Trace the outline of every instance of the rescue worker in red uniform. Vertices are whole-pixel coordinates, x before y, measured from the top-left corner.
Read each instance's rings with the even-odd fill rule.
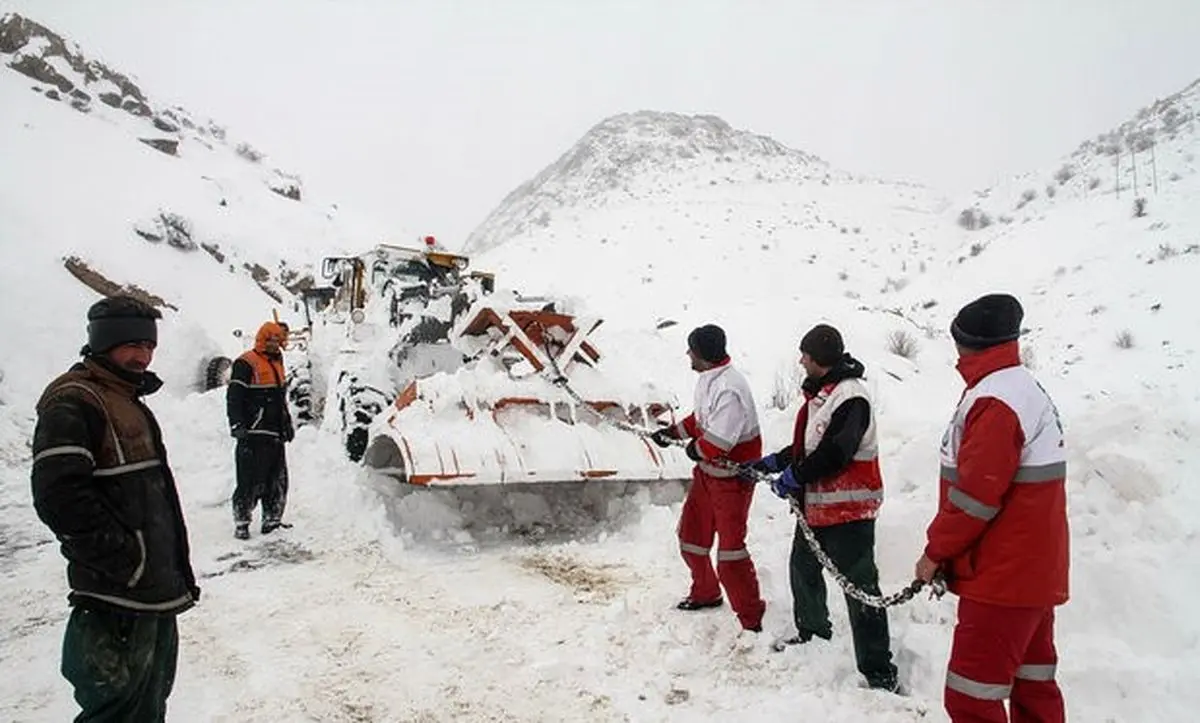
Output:
[[[693,480],[684,503],[678,529],[681,554],[690,571],[692,580],[690,593],[675,606],[686,612],[722,606],[722,586],[743,629],[759,633],[766,604],[761,597],[755,567],[746,546],[747,522],[755,485],[739,476],[738,471],[720,462],[745,464],[758,459],[761,454],[761,440],[755,403],[746,378],[732,366],[726,351],[726,335],[720,327],[709,324],[694,329],[687,339],[692,370],[699,372],[693,412],[676,425],[658,430],[651,437],[662,448],[671,445],[670,440],[690,439],[686,454],[695,461]],[[709,559],[715,535],[718,543],[716,573]]]
[[[286,399],[286,377],[281,351],[287,335],[285,328],[276,322],[266,322],[258,329],[254,348],[244,353],[233,363],[227,393],[227,414],[231,435],[237,440],[235,455],[237,483],[232,499],[235,535],[239,539],[248,539],[252,513],[261,500],[262,507],[261,534],[268,534],[281,527],[291,527],[282,521],[287,499],[288,473],[284,445],[293,439],[294,429]]]
[[[863,384],[864,365],[844,350],[843,338],[836,328],[820,323],[805,334],[800,343],[800,363],[807,373],[801,388],[805,399],[796,416],[792,444],[752,465],[761,472],[783,473],[771,486],[780,498],[794,497],[803,505],[804,517],[820,545],[841,572],[860,590],[879,596],[878,575],[874,554],[875,522],[883,497],[874,412],[867,387]],[[828,640],[833,636],[822,569],[797,524],[791,549],[790,574],[796,635],[780,642],[785,645],[804,644],[815,636]],[[846,600],[857,666],[870,688],[898,692],[897,668],[892,662],[889,627],[885,609],[867,606],[847,595]]]
[[[940,568],[946,576],[950,591],[959,596],[958,614],[944,690],[944,706],[953,723],[1007,723],[1004,699],[1008,699],[1013,723],[1060,723],[1065,720],[1064,700],[1055,680],[1057,657],[1054,640],[1055,607],[1068,600],[1069,532],[1066,509],[1064,433],[1054,403],[1020,360],[1018,342],[1023,310],[1018,300],[1007,294],[988,294],[962,307],[950,326],[959,354],[957,367],[967,386],[942,440],[939,508],[927,531],[927,546],[916,566],[916,578],[929,581]]]

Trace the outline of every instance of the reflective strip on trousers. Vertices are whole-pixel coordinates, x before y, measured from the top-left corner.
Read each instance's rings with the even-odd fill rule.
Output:
[[[883,497],[883,490],[852,489],[850,490],[836,490],[825,492],[806,492],[804,499],[806,505],[829,505],[847,502],[870,501],[881,501]]]
[[[160,466],[160,460],[156,459],[155,459],[121,465],[115,467],[101,468],[93,471],[93,476],[113,476],[146,469],[150,469],[155,467]]]
[[[717,554],[717,562],[724,561],[728,562],[749,559],[750,555],[747,548],[742,548],[735,550],[722,550],[718,549]]]
[[[1046,682],[1055,680],[1056,668],[1056,664],[1026,664],[1019,666],[1015,674],[1017,678],[1029,681]]]
[[[49,457],[70,455],[81,456],[85,457],[94,464],[94,457],[90,450],[84,447],[70,445],[68,446],[63,446],[48,448],[38,453],[33,459],[33,463],[35,463]]]
[[[994,684],[975,681],[948,670],[945,684],[947,689],[955,691],[979,700],[995,701],[1007,699],[1012,692],[1012,684]]]
[[[707,548],[692,544],[680,541],[680,550],[683,552],[707,557],[710,553],[710,548]]]

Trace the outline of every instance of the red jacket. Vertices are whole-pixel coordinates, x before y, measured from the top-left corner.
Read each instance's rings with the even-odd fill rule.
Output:
[[[939,511],[927,530],[928,543],[924,554],[947,570],[951,591],[965,598],[996,605],[1040,607],[1064,604],[1068,598],[1069,544],[1065,482],[1066,466],[1062,427],[1052,401],[1019,360],[1017,342],[1011,342],[960,358],[957,366],[967,385],[955,415],[943,438]]]

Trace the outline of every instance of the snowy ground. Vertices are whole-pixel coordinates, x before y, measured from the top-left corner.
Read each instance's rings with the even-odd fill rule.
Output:
[[[687,615],[672,610],[688,583],[674,535],[679,506],[645,507],[640,519],[616,530],[584,530],[578,542],[507,540],[455,530],[455,511],[420,493],[404,496],[345,460],[335,432],[304,427],[291,447],[291,530],[241,543],[231,535],[232,452],[220,392],[196,393],[197,362],[206,353],[240,351],[229,330],[254,327],[277,307],[240,267],[144,242],[131,229],[163,204],[189,214],[197,231],[241,259],[268,264],[408,237],[357,230],[324,202],[293,203],[265,189],[258,165],[186,142],[177,158],[138,145],[132,120],[99,107],[87,116],[30,91],[26,80],[0,67],[0,289],[0,643],[0,720],[53,722],[72,716],[70,689],[57,670],[66,615],[64,561],[29,503],[29,448],[33,402],[44,383],[70,363],[82,341],[86,306],[98,297],[63,270],[62,257],[76,253],[118,281],[140,283],[180,308],[166,314],[156,364],[168,385],[149,402],[159,415],[182,492],[203,599],[180,619],[181,650],[172,721],[708,720],[735,715],[747,720],[944,721],[940,699],[956,601],[919,598],[891,612],[893,645],[907,697],[860,689],[841,598],[832,595],[834,640],[771,654],[769,641],[792,630],[786,566],[793,526],[782,502],[761,489],[752,510],[749,542],[768,604],[763,636],[743,635],[729,609]],[[702,173],[635,203],[586,208],[492,251],[476,265],[531,293],[567,293],[607,320],[597,335],[607,379],[635,386],[652,379],[689,406],[694,378],[682,353],[690,326],[714,320],[729,330],[733,360],[747,371],[763,414],[768,449],[787,442],[795,406],[795,344],[818,320],[836,323],[868,369],[878,411],[887,497],[879,520],[877,557],[885,593],[907,585],[935,505],[938,440],[961,389],[945,328],[956,308],[985,290],[1010,289],[1025,302],[1031,363],[1061,409],[1069,444],[1073,600],[1060,610],[1060,677],[1073,721],[1191,721],[1200,705],[1200,623],[1192,609],[1200,588],[1197,529],[1200,416],[1194,291],[1200,234],[1192,156],[1182,147],[1159,157],[1170,183],[1150,199],[1148,218],[1130,219],[1128,197],[1093,191],[1039,199],[1012,222],[972,234],[953,225],[957,210],[906,186],[713,184]],[[911,360],[888,352],[890,332],[914,333],[920,348]],[[782,411],[770,407],[776,389],[790,401]]]
[[[293,530],[241,544],[232,538],[227,500],[232,480],[230,445],[223,428],[221,394],[216,392],[155,400],[182,490],[203,592],[202,604],[181,618],[181,667],[171,709],[173,720],[707,720],[732,713],[756,721],[815,715],[822,720],[941,721],[940,689],[953,618],[953,600],[918,599],[892,612],[892,638],[908,698],[859,689],[842,601],[833,600],[835,640],[771,654],[768,642],[790,630],[786,568],[792,526],[781,502],[762,492],[755,499],[750,541],[769,606],[762,637],[741,633],[728,609],[697,614],[676,613],[671,606],[687,587],[673,534],[678,507],[647,508],[640,521],[590,543],[477,543],[466,535],[440,542],[430,540],[431,519],[445,521],[450,513],[411,495],[404,499],[406,532],[390,522],[377,490],[387,488],[341,459],[335,440],[306,427],[291,448]],[[1186,721],[1200,697],[1195,688],[1197,626],[1184,615],[1200,572],[1189,547],[1195,529],[1173,512],[1200,497],[1183,477],[1200,463],[1197,453],[1170,460],[1138,451],[1151,439],[1199,434],[1193,423],[1166,413],[1146,420],[1134,406],[1096,411],[1068,402],[1063,412],[1091,449],[1074,451],[1071,507],[1075,545],[1074,601],[1061,611],[1062,681],[1074,720]],[[28,504],[27,418],[5,415],[2,513],[4,604],[0,609],[6,677],[0,717],[16,721],[62,720],[73,711],[68,686],[57,674],[66,592],[58,550]],[[880,520],[878,556],[886,592],[906,585],[933,502],[938,425],[916,421],[884,390],[896,413],[885,417],[885,467],[890,493]],[[776,443],[786,431],[786,415],[774,415],[769,433]],[[1141,437],[1125,436],[1136,419]]]

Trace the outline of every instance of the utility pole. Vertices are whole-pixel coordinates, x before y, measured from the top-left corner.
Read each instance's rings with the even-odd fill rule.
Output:
[[[1133,175],[1133,190],[1136,199],[1140,191],[1138,187],[1136,163],[1136,146],[1131,146],[1131,159]]]
[[[1157,172],[1156,161],[1156,154],[1155,150],[1156,146],[1156,139],[1151,145],[1152,168],[1153,176],[1153,183],[1155,195],[1158,193]]]
[[[1115,190],[1117,198],[1119,199],[1121,187],[1120,186],[1120,168],[1119,164],[1120,154],[1120,148],[1118,147],[1116,151],[1115,158]]]

